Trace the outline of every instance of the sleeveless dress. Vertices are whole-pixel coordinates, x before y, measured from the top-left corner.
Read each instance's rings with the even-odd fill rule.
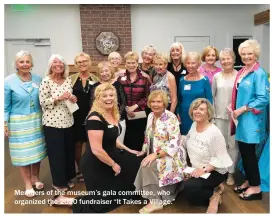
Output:
[[[81,160],[81,168],[83,176],[85,180],[87,195],[76,198],[73,205],[73,213],[103,213],[111,211],[124,204],[125,200],[122,199],[130,200],[131,199],[140,201],[141,197],[136,195],[122,195],[126,192],[132,192],[136,189],[133,184],[142,159],[143,158],[124,151],[121,152],[116,146],[116,140],[121,131],[121,126],[118,127],[107,122],[103,117],[103,116],[96,112],[91,112],[87,118],[86,123],[86,131],[91,130],[103,130],[102,147],[107,153],[121,168],[121,172],[116,177],[111,167],[100,160],[92,153],[89,142],[86,146],[86,150]],[[98,116],[102,121],[94,120],[87,120],[92,116]]]

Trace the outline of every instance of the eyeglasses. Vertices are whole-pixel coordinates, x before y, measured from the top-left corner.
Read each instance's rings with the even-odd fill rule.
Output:
[[[89,61],[88,60],[84,60],[83,61],[79,61],[76,63],[80,65],[81,64],[85,64]]]

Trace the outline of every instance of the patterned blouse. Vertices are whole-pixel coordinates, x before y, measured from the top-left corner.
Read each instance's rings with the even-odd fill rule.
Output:
[[[60,101],[56,104],[54,104],[54,98],[61,96],[64,92],[68,91],[68,92],[72,93],[72,85],[70,77],[66,78],[63,84],[60,85],[56,83],[47,76],[42,81],[40,85],[39,92],[39,97],[41,106],[43,111],[43,115],[42,119],[43,125],[51,127],[60,128],[66,128],[71,127],[74,123],[73,115],[70,112],[64,100]]]
[[[193,168],[202,168],[208,164],[209,164],[215,167],[215,171],[220,172],[218,173],[224,174],[228,171],[228,167],[230,167],[233,163],[227,151],[225,140],[221,132],[217,127],[217,126],[213,124],[208,128],[204,131],[200,133],[196,131],[196,122],[193,123],[190,130],[187,135],[186,145],[188,154]]]
[[[153,112],[149,114],[145,134],[145,138],[143,146],[142,151],[150,153],[149,148],[150,150],[151,139],[153,142],[153,153],[160,149],[167,153],[167,155],[157,160],[156,158],[159,183],[159,187],[175,184],[183,180],[184,179],[184,175],[182,171],[186,166],[186,154],[181,142],[181,138],[178,119],[171,111],[165,110],[161,116],[156,122],[155,130],[153,131],[152,127],[152,123],[154,118],[154,114]]]

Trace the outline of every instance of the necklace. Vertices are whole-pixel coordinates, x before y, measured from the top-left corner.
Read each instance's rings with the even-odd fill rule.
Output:
[[[173,61],[172,63],[175,68],[174,68],[177,73],[178,70],[179,72],[178,67],[181,66],[181,62],[179,62],[176,66],[176,63],[175,65]]]
[[[188,75],[187,80],[195,81],[199,79],[199,75],[195,75],[197,76],[189,76]]]
[[[255,62],[252,67],[251,66],[250,70],[246,70],[246,67],[244,68],[242,74],[241,72],[240,78],[243,78],[248,72],[252,71],[254,67],[256,64]]]
[[[19,74],[18,72],[16,73],[20,80],[24,82],[28,82],[31,81],[31,75],[29,71],[30,78],[29,76],[27,79],[23,79]]]

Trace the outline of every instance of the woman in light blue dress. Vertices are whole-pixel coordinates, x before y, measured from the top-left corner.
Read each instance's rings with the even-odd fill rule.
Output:
[[[190,105],[195,99],[200,98],[204,98],[208,99],[212,103],[213,103],[211,86],[208,78],[204,75],[200,74],[198,69],[201,64],[201,59],[200,55],[196,52],[189,52],[184,59],[184,64],[187,69],[188,73],[185,77],[181,77],[179,86],[178,97],[177,113],[178,113],[181,121],[180,130],[182,135],[186,135],[191,127],[193,121],[192,120],[189,115],[189,111]]]
[[[30,72],[33,66],[32,57],[30,53],[26,51],[21,51],[16,54],[15,63],[17,72],[5,78],[4,85],[4,92],[5,96],[4,101],[4,124],[5,128],[4,133],[5,137],[9,139],[9,146],[11,159],[13,166],[19,166],[21,174],[24,180],[26,189],[25,194],[28,197],[32,197],[36,195],[34,189],[41,190],[45,185],[39,180],[40,161],[46,157],[46,152],[44,136],[42,128],[42,115],[38,97],[39,87],[41,81],[41,77]]]

